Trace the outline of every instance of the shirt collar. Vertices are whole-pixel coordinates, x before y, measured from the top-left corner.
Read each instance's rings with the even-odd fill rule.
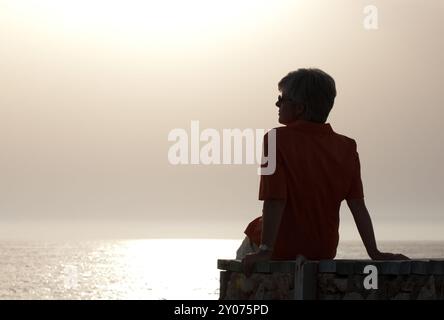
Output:
[[[329,123],[318,123],[310,121],[302,120],[297,120],[287,124],[287,127],[292,127],[305,132],[316,133],[325,133],[323,134],[331,133],[334,131]]]

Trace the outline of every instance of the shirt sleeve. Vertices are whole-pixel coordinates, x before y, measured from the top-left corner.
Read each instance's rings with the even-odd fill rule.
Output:
[[[278,142],[276,140],[276,148],[275,152],[269,153],[268,146],[268,134],[266,134],[264,138],[263,145],[263,149],[264,155],[269,156],[275,154],[276,158],[276,167],[274,173],[269,175],[261,175],[260,178],[259,196],[259,200],[283,200],[287,198],[287,177],[285,165],[282,156],[281,152],[278,146]],[[267,167],[268,162],[264,164],[263,163],[262,167]]]
[[[354,142],[355,146],[354,148],[351,169],[352,167],[352,172],[351,181],[349,189],[345,198],[346,200],[359,199],[364,199],[363,185],[361,177],[361,171],[359,155],[356,148],[356,141],[355,143]]]

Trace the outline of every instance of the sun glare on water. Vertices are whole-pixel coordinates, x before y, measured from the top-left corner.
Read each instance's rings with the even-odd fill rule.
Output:
[[[218,298],[219,273],[217,269],[217,259],[234,258],[236,250],[241,241],[237,240],[226,240],[222,241],[199,239],[164,239],[160,240],[130,240],[121,242],[114,247],[112,255],[116,257],[114,268],[119,269],[118,273],[124,273],[132,278],[116,284],[116,291],[125,293],[123,299],[201,299]],[[152,288],[151,293],[147,295],[146,288]],[[207,288],[214,288],[213,292],[209,294]]]

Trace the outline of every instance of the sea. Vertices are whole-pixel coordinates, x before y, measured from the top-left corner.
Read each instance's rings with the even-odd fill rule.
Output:
[[[219,296],[219,272],[217,268],[217,259],[233,259],[241,240],[197,239],[131,239],[133,240],[47,241],[0,241],[0,299],[49,299],[64,300],[115,299],[121,300],[136,299],[161,300],[168,299],[193,300],[197,299],[216,300]],[[411,258],[421,259],[428,258],[444,258],[444,241],[417,242],[381,242],[379,246],[381,250],[405,254]],[[339,244],[337,259],[368,259],[361,241],[346,241]]]

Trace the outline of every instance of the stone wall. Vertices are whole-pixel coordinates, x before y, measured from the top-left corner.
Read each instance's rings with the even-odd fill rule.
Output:
[[[302,258],[294,261],[275,261],[257,264],[251,277],[247,279],[242,272],[242,266],[240,260],[218,260],[218,267],[222,270],[220,276],[220,299],[225,300],[277,300],[308,299],[333,300],[434,300],[444,300],[444,260],[385,261],[353,260],[341,260],[307,261]],[[365,289],[364,284],[364,279],[369,276],[363,272],[366,265],[374,265],[377,269],[377,289]]]
[[[220,299],[227,300],[289,300],[293,299],[294,293],[294,275],[289,273],[277,273],[265,274],[255,273],[250,278],[246,278],[244,274],[237,272],[221,271],[221,278]]]
[[[380,275],[378,278],[378,289],[374,289],[366,290],[363,285],[365,275],[339,276],[335,274],[327,273],[320,273],[318,276],[318,299],[325,300],[386,300],[429,300],[444,299],[444,276],[424,275]]]

